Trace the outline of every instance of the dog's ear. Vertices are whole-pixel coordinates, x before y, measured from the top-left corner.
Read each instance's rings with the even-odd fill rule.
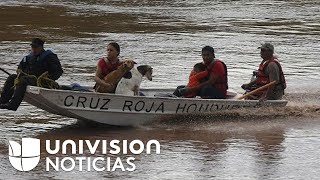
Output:
[[[134,60],[133,63],[133,64],[137,64]]]
[[[143,76],[149,71],[151,71],[151,73],[153,68],[151,66],[147,65],[141,65],[137,67],[137,69]]]
[[[147,70],[147,65],[141,65],[137,67],[137,70],[144,76],[146,74]]]

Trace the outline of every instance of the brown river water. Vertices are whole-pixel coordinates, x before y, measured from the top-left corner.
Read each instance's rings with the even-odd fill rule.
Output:
[[[143,80],[142,87],[165,88],[172,88],[187,82],[189,72],[195,63],[201,61],[201,48],[208,44],[215,48],[217,58],[221,59],[227,64],[229,72],[229,88],[242,93],[240,85],[250,80],[251,73],[261,61],[258,48],[261,42],[269,41],[275,45],[275,51],[283,67],[287,80],[288,87],[284,98],[290,102],[285,108],[245,109],[207,116],[183,116],[136,127],[121,128],[98,125],[84,125],[73,119],[51,114],[25,103],[15,112],[0,110],[0,179],[164,179],[319,179],[320,175],[320,24],[320,0],[260,0],[219,0],[215,1],[199,0],[180,1],[150,0],[71,0],[67,1],[53,0],[42,1],[28,0],[11,1],[0,0],[0,55],[1,67],[13,73],[18,63],[30,50],[29,44],[32,37],[40,37],[46,39],[46,47],[58,54],[65,72],[59,80],[61,84],[78,83],[82,85],[92,85],[96,62],[99,57],[104,56],[106,43],[117,41],[121,47],[121,57],[134,59],[140,64],[150,64],[154,70],[153,82]],[[20,141],[22,137],[37,138],[43,142],[56,139],[63,140],[130,140],[138,139],[144,142],[154,139],[161,143],[161,153],[134,155],[136,168],[133,172],[117,170],[113,171],[79,171],[77,163],[74,171],[46,171],[45,157],[49,155],[41,145],[41,159],[36,168],[28,172],[21,172],[14,169],[8,160],[8,140]],[[2,86],[7,76],[0,72],[0,85]],[[56,154],[60,158],[67,156],[73,158],[79,155],[67,154]],[[121,153],[120,157],[124,160],[126,155]],[[102,155],[98,152],[96,156]]]

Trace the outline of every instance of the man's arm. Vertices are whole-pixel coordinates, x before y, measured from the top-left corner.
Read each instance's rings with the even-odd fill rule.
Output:
[[[63,73],[62,67],[61,66],[60,61],[57,56],[56,54],[50,54],[48,58],[48,68],[49,78],[53,80],[57,80]]]
[[[26,57],[22,57],[24,58],[22,59],[17,67],[16,72],[18,75],[20,69],[21,70],[23,71],[24,69],[24,64],[26,61]]]
[[[256,79],[254,79],[254,80],[250,82],[247,84],[243,84],[241,87],[245,90],[247,90],[251,87],[256,84]]]
[[[198,74],[190,75],[189,79],[191,80],[188,81],[200,81],[204,78],[208,76],[208,71],[204,71],[197,73]]]
[[[218,75],[215,75],[211,73],[209,77],[209,80],[206,81],[202,83],[197,86],[189,88],[188,88],[187,92],[192,92],[200,90],[202,87],[209,85],[213,85],[216,81],[218,79]]]

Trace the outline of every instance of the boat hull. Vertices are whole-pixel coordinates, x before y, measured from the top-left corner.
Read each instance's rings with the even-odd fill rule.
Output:
[[[283,100],[267,101],[261,104],[259,101],[253,100],[218,99],[183,98],[161,97],[155,97],[154,94],[159,93],[165,93],[171,90],[151,89],[142,91],[148,96],[125,96],[113,94],[108,94],[89,92],[85,92],[62,90],[56,90],[48,89],[32,86],[28,86],[25,101],[35,106],[51,113],[87,121],[91,121],[110,125],[123,126],[133,126],[150,122],[170,116],[192,114],[208,114],[228,110],[240,108],[252,108],[264,106],[272,106],[277,107],[286,105],[287,101]]]

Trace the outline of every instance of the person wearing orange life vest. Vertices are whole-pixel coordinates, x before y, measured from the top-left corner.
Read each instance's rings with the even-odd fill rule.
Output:
[[[103,79],[106,75],[115,70],[121,65],[121,62],[118,57],[120,53],[120,47],[117,42],[112,42],[108,44],[106,50],[107,57],[99,58],[98,62],[97,63],[97,67],[94,79],[96,83],[95,87],[97,87],[97,85],[109,87],[113,85],[110,84],[105,82]]]
[[[254,97],[248,99],[272,100],[277,100],[282,99],[283,93],[284,95],[284,90],[286,87],[286,83],[283,71],[281,66],[278,60],[274,55],[274,47],[272,44],[268,43],[264,43],[257,49],[260,49],[260,55],[263,60],[262,61],[259,66],[259,68],[257,74],[257,78],[247,84],[243,84],[241,87],[246,90],[251,91],[267,84],[273,81],[277,81],[274,85],[270,86],[266,89],[258,92],[254,95]]]
[[[214,48],[210,46],[206,46],[202,48],[202,55],[203,63],[206,67],[209,75],[208,76],[208,80],[194,87],[187,87],[185,91],[184,89],[184,94],[187,93],[197,92],[197,95],[201,97],[201,98],[210,99],[225,99],[226,97],[228,87],[227,70],[225,63],[220,60],[215,58]]]
[[[202,63],[198,63],[194,65],[194,67],[189,76],[189,81],[186,87],[193,87],[197,86],[203,82],[204,82],[208,75],[208,72],[206,66]],[[190,92],[192,93],[184,94],[183,96],[188,98],[192,98],[196,96],[198,94],[195,92]]]

